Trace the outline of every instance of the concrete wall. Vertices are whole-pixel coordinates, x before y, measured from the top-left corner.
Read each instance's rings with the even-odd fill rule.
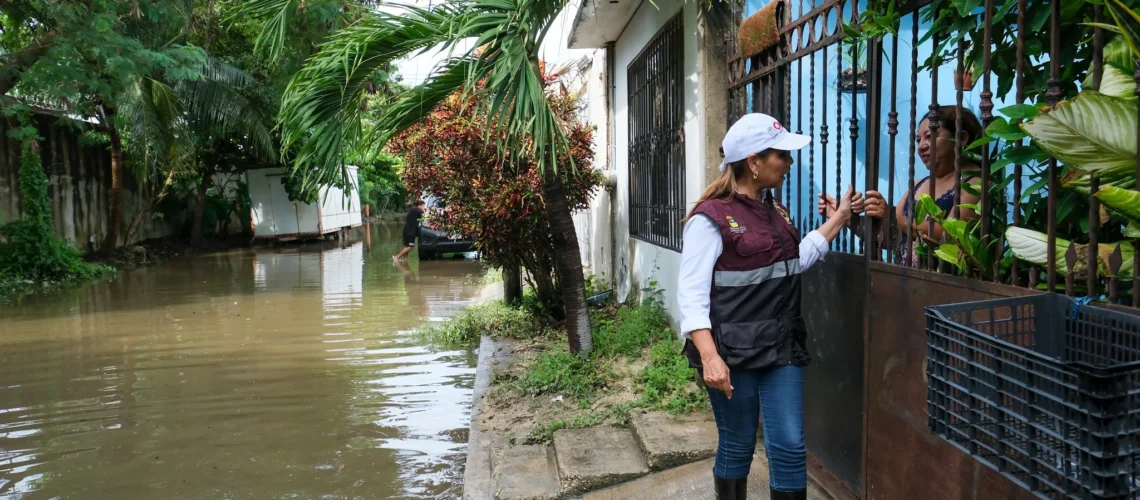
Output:
[[[106,234],[110,201],[111,172],[109,150],[102,145],[85,144],[75,129],[59,125],[54,118],[42,117],[39,121],[41,157],[48,175],[55,229],[59,235],[73,242],[80,250],[89,251],[97,249]],[[0,121],[0,154],[0,225],[21,217],[19,187],[20,145],[7,139],[8,125],[4,119]],[[124,219],[120,230],[124,237],[131,219],[143,203],[132,177],[128,174],[124,192]],[[172,231],[167,223],[147,217],[140,225],[135,241],[169,235]]]
[[[686,36],[684,48],[684,122],[686,206],[691,207],[716,172],[719,156],[709,165],[724,133],[725,97],[723,82],[725,71],[718,71],[717,78],[704,78],[701,72],[723,67],[724,54],[718,32],[708,29],[701,2],[658,1],[655,6],[647,1],[642,4],[614,45],[613,106],[610,122],[612,126],[612,142],[606,131],[606,50],[596,50],[587,81],[588,117],[598,130],[595,136],[596,166],[610,173],[616,181],[613,191],[599,191],[587,213],[578,216],[579,237],[583,250],[583,261],[594,275],[607,277],[614,285],[619,300],[637,299],[642,289],[652,286],[663,289],[667,307],[675,322],[679,322],[675,294],[680,257],[678,252],[629,237],[629,132],[627,67],[668,21],[678,14],[683,15],[686,33],[700,33],[700,36]],[[607,152],[612,160],[607,164]]]

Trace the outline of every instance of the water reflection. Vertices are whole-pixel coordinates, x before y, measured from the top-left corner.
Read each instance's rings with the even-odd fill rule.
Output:
[[[0,499],[67,498],[355,498],[458,497],[460,492],[474,360],[472,351],[433,352],[416,344],[409,331],[426,321],[439,321],[471,302],[479,288],[467,279],[480,271],[472,262],[415,262],[409,267],[392,266],[389,256],[398,248],[398,233],[377,225],[349,244],[334,243],[226,252],[129,272],[110,282],[0,310],[0,464]]]

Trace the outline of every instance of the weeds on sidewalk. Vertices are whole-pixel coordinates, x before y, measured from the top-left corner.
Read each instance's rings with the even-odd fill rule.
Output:
[[[682,344],[671,327],[662,299],[662,291],[650,287],[640,303],[625,304],[608,303],[590,313],[595,347],[589,359],[583,360],[568,351],[564,334],[546,325],[540,314],[528,307],[512,308],[498,302],[473,307],[457,315],[451,321],[420,331],[424,341],[443,346],[471,346],[483,335],[514,340],[514,361],[508,369],[495,372],[488,397],[493,401],[487,415],[501,431],[529,443],[549,441],[556,430],[601,425],[626,425],[633,409],[665,410],[675,414],[707,409],[707,397],[695,382],[695,372],[681,353]]]

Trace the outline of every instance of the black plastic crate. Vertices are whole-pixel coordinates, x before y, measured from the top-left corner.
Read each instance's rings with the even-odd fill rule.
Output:
[[[928,380],[929,430],[1045,499],[1140,500],[1140,317],[1116,311],[1082,305],[1065,296],[1044,294],[1014,298],[949,305],[927,308]]]

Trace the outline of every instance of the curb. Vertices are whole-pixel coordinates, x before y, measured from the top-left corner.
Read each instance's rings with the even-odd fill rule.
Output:
[[[488,335],[481,336],[473,393],[467,455],[463,484],[463,500],[478,500],[494,498],[495,483],[492,477],[491,451],[492,437],[483,431],[479,418],[484,406],[483,397],[491,383],[492,367],[491,359],[494,349],[494,342]]]

